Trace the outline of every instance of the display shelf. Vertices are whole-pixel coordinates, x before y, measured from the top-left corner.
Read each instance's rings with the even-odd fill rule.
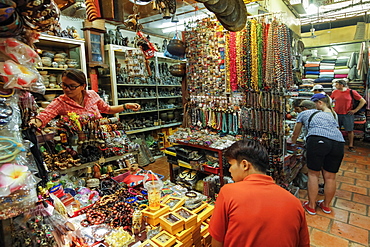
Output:
[[[165,111],[172,110],[183,109],[183,107],[178,107],[174,108],[170,108],[160,109],[157,111]]]
[[[149,131],[155,130],[163,128],[167,128],[181,125],[183,123],[181,122],[175,122],[177,123],[172,123],[168,124],[160,125],[147,128],[140,129],[128,131],[126,131],[126,134],[132,134],[144,132]]]
[[[174,85],[156,85],[159,87],[182,87],[182,85],[181,84],[178,84]]]
[[[133,112],[123,113],[118,114],[120,115],[126,115],[139,114],[153,112],[157,112],[157,110],[150,110],[148,111],[139,111]]]
[[[100,160],[86,163],[82,164],[79,166],[73,167],[65,170],[61,170],[57,171],[61,173],[61,174],[65,174],[69,173],[86,168],[90,166],[92,166],[97,163],[104,163],[114,161],[118,159],[122,158],[122,156],[111,156],[113,157],[103,158]],[[136,150],[135,152],[130,152],[123,154],[126,155],[130,154],[134,155],[137,154]]]
[[[158,99],[155,97],[144,97],[142,98],[118,98],[118,100],[128,100],[132,101],[139,100],[149,100]]]
[[[182,96],[160,96],[162,97],[158,97],[158,99],[162,99],[175,98],[182,98]]]
[[[149,87],[147,86],[151,87],[155,87],[157,85],[155,84],[121,84],[117,83],[117,86],[133,87]]]

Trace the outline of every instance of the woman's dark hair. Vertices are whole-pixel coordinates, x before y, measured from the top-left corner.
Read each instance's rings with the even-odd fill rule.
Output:
[[[86,83],[86,78],[85,73],[80,70],[72,68],[68,68],[62,73],[62,77],[66,77],[74,81],[75,81],[81,85],[85,85]]]
[[[251,163],[255,169],[261,172],[266,173],[268,167],[269,161],[268,153],[264,146],[262,146],[259,142],[252,140],[246,139],[238,141],[231,145],[226,151],[224,155],[228,159],[235,159],[239,163],[244,159]]]

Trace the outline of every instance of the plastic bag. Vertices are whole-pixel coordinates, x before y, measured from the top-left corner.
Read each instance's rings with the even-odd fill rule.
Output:
[[[41,63],[41,60],[39,56],[35,51],[34,49],[24,43],[13,38],[0,38],[0,51],[2,52],[11,58],[18,63],[23,65],[30,66],[35,66]]]

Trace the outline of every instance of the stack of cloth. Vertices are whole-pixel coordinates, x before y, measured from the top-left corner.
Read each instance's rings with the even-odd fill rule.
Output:
[[[335,63],[334,72],[334,76],[336,79],[347,78],[348,76],[349,71],[350,71],[347,65],[348,63],[348,57],[341,57],[340,59],[339,57]]]
[[[336,57],[324,57],[320,64],[320,78],[325,78],[334,79],[334,69],[336,61]]]
[[[305,68],[305,78],[312,79],[320,78],[319,77],[320,72],[319,69],[320,61],[317,59],[309,59],[306,61]]]
[[[334,80],[330,77],[321,77],[323,78],[318,78],[314,80],[315,85],[318,84],[322,85],[324,89],[324,92],[328,93],[333,91],[333,84],[332,80]]]

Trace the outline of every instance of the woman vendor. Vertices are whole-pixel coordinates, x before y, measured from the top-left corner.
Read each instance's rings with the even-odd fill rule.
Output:
[[[60,84],[63,90],[64,94],[55,99],[40,113],[36,117],[29,122],[38,127],[45,127],[49,121],[59,115],[66,115],[70,112],[74,112],[80,115],[93,114],[98,117],[101,117],[101,113],[110,114],[118,113],[128,109],[135,111],[142,109],[140,105],[136,103],[126,103],[122,105],[114,106],[109,106],[94,90],[86,90],[86,77],[83,71],[70,68],[64,71],[62,75],[62,80]]]

